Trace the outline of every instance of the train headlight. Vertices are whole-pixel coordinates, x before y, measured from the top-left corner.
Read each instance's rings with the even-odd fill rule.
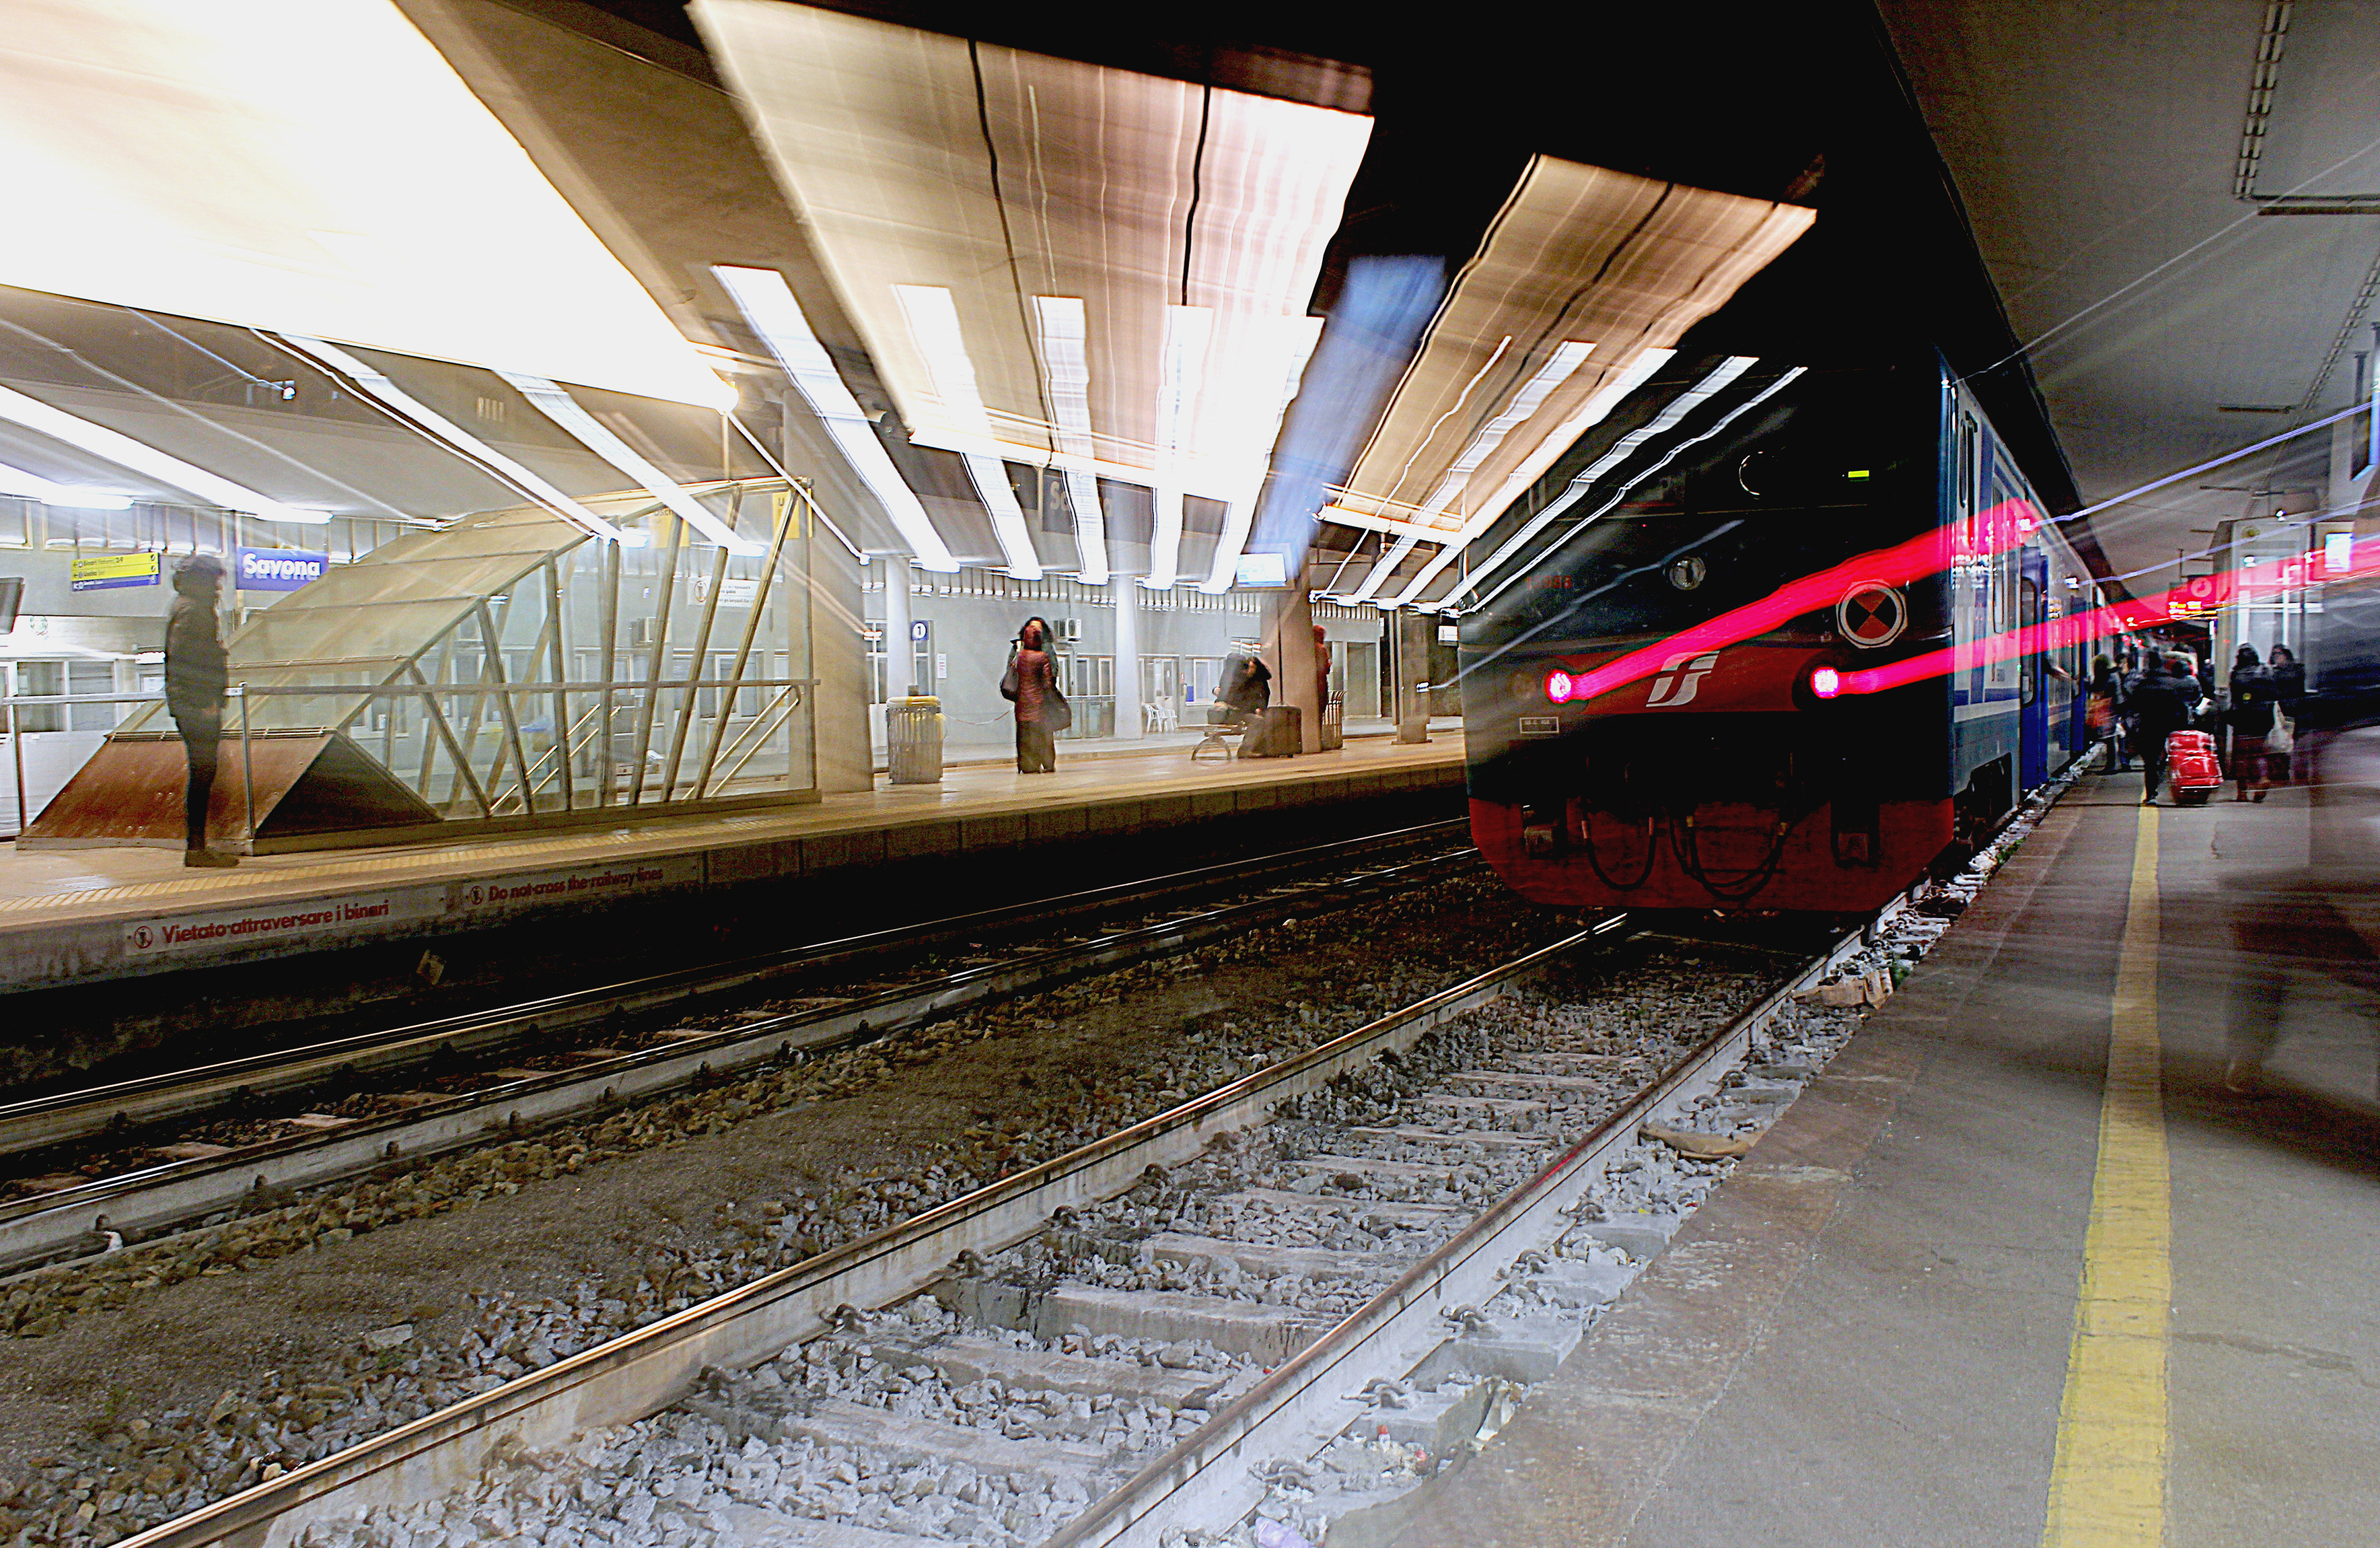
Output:
[[[1574,685],[1574,679],[1567,671],[1558,668],[1549,672],[1545,678],[1545,693],[1550,702],[1560,704],[1568,702]]]
[[[1831,700],[1839,695],[1842,688],[1841,673],[1832,666],[1820,665],[1812,671],[1809,679],[1810,690],[1818,700]]]

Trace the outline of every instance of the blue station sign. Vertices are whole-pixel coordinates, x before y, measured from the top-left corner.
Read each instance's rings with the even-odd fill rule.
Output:
[[[240,547],[236,550],[235,583],[238,590],[284,591],[294,591],[324,575],[328,566],[327,554],[295,550]]]

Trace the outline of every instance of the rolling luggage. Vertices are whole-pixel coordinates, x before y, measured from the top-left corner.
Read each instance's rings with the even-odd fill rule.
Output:
[[[2213,737],[2206,732],[2184,730],[2171,733],[2167,739],[2168,774],[2173,798],[2178,804],[2192,805],[2204,804],[2221,785],[2224,777],[2216,755]]]

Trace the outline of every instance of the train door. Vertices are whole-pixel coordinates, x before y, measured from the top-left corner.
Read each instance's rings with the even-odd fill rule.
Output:
[[[2051,698],[2045,670],[2051,658],[2041,647],[2047,581],[2047,558],[2037,550],[2023,550],[2016,591],[2018,628],[2025,632],[2020,638],[2036,647],[2019,657],[2020,753],[2020,790],[2032,790],[2047,781],[2050,764]]]

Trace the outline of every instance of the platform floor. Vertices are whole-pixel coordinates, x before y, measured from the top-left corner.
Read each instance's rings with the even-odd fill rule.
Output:
[[[2348,839],[2357,817],[2289,789],[2265,804],[2143,811],[2136,775],[2087,780],[2016,853],[1976,906],[1760,1143],[1559,1371],[1473,1462],[1427,1493],[1402,1544],[1815,1548],[1858,1544],[2263,1548],[2380,1542],[2380,1102],[2375,1102],[2375,877]],[[2230,1059],[2276,1039],[2251,1096],[2225,1089]]]
[[[870,792],[832,795],[813,805],[625,822],[539,834],[396,847],[246,857],[233,871],[187,871],[177,851],[140,847],[26,852],[0,844],[0,988],[134,971],[167,957],[297,947],[517,910],[905,859],[1053,837],[1179,824],[1232,813],[1423,788],[1460,789],[1464,746],[1459,730],[1434,729],[1427,744],[1403,745],[1388,737],[1356,738],[1332,752],[1281,759],[1193,762],[1184,747],[1059,754],[1056,774],[1026,777],[1008,765],[954,765],[939,785],[891,786],[880,776]]]

